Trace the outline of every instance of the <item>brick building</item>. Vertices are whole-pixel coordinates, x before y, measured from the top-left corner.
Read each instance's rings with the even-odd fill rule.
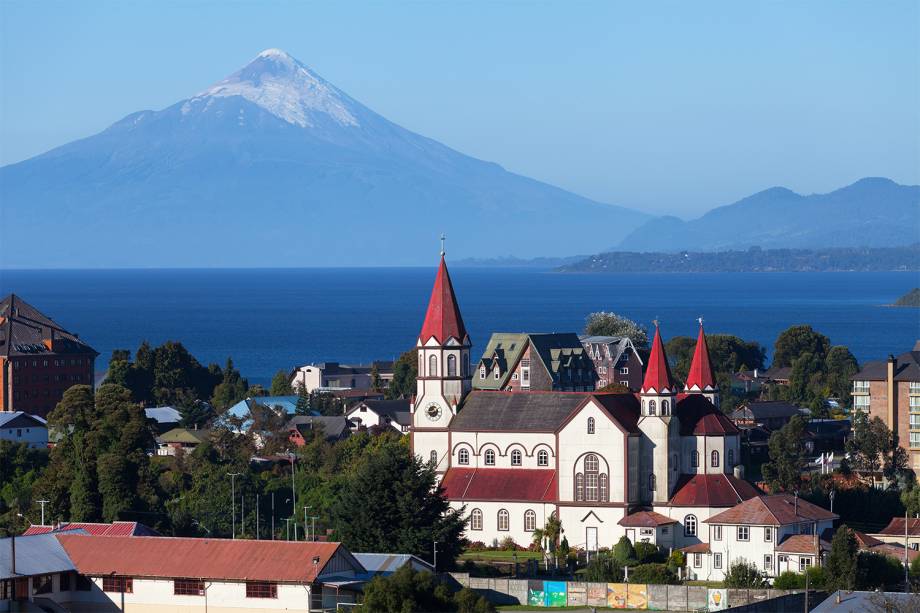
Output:
[[[597,386],[598,390],[610,384],[618,384],[623,385],[634,391],[639,391],[643,378],[643,363],[631,340],[627,337],[613,336],[599,336],[581,335],[579,339],[593,362],[598,378]]]
[[[892,355],[886,360],[867,362],[860,371],[851,377],[853,384],[853,411],[868,411],[871,417],[880,417],[891,429],[897,433],[900,445],[908,451],[908,466],[913,469],[920,469],[920,341],[917,341],[912,350],[896,357]]]
[[[578,337],[573,333],[530,334],[526,333],[494,333],[487,344],[472,381],[473,389],[512,391],[594,391],[598,378],[593,363]]]
[[[21,411],[44,417],[55,407],[66,389],[77,384],[93,385],[94,379],[94,362],[98,354],[92,347],[14,294],[10,294],[0,302],[0,408],[4,411]]]

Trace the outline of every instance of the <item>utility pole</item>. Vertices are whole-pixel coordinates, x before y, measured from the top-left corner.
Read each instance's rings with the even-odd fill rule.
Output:
[[[297,539],[296,512],[296,502],[295,479],[295,455],[292,451],[289,455],[290,455],[292,478],[292,515],[291,519],[293,520],[293,535],[295,542]]]
[[[35,502],[38,502],[41,506],[41,525],[44,526],[45,524],[45,505],[50,501],[46,500],[39,500]]]
[[[436,573],[437,569],[437,555],[438,551],[437,546],[438,542],[437,541],[433,541],[433,566]]]
[[[910,593],[909,572],[908,549],[908,513],[906,508],[905,511],[905,522],[904,563],[904,567],[905,593]]]
[[[290,540],[290,532],[291,518],[284,518],[284,521],[287,522],[286,525],[286,540]]]
[[[311,540],[316,540],[315,527],[315,519],[319,516],[311,516],[311,528],[312,534],[313,536]]]
[[[260,540],[259,512],[259,494],[256,494],[256,540]]]
[[[304,516],[304,522],[305,540],[311,540],[308,528],[308,522],[307,509],[313,508],[311,506],[303,506]]]
[[[235,477],[240,475],[242,473],[227,473],[227,475],[231,477],[231,486],[232,490],[231,494],[232,514],[232,538],[235,539]]]

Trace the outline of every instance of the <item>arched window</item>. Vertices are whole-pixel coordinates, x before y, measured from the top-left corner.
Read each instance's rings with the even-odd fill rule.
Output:
[[[648,414],[651,415],[656,415],[657,413],[657,405],[655,400],[652,400],[648,401]]]
[[[524,530],[528,532],[533,532],[536,528],[536,513],[532,510],[526,510],[524,516]]]
[[[428,376],[433,377],[437,377],[437,358],[434,354],[429,357],[429,369]]]
[[[587,434],[594,434],[595,432],[595,420],[592,416],[587,419]]]
[[[497,529],[500,531],[507,531],[510,529],[509,522],[510,517],[508,511],[504,509],[498,510],[497,521]]]
[[[668,400],[664,400],[662,401],[661,410],[661,414],[664,415],[670,415],[670,405]]]
[[[422,352],[419,352],[418,357],[418,372],[423,374],[424,370],[424,363],[423,356]]]
[[[511,466],[522,466],[522,453],[518,450],[513,450],[511,453]]]
[[[495,466],[495,453],[493,449],[489,449],[485,451],[484,457],[485,465],[490,466]]]
[[[576,488],[575,497],[576,501],[584,501],[584,475],[581,473],[577,473],[575,481]]]
[[[656,478],[655,474],[651,474],[650,476],[649,474],[649,479],[648,484],[650,493],[651,492],[655,492],[657,488],[656,485]]]
[[[470,528],[478,531],[483,529],[483,515],[481,509],[473,509],[471,513]]]
[[[451,354],[452,355],[448,355],[447,362],[447,376],[452,377],[457,376],[457,363],[455,355]]]
[[[699,452],[697,451],[692,451],[691,454],[691,467],[696,469],[699,465]]]
[[[585,497],[587,501],[597,501],[599,492],[599,464],[598,457],[593,454],[588,454],[585,459]]]
[[[608,478],[606,473],[602,473],[599,477],[600,501],[606,502],[609,500],[608,485]]]
[[[730,469],[734,467],[734,449],[729,449],[727,452],[727,465]]]
[[[484,365],[480,366],[480,371],[479,373],[480,379],[485,379],[486,375],[486,368]]]
[[[720,459],[718,450],[713,450],[711,453],[711,466],[714,467],[719,467],[720,463]]]
[[[549,458],[548,452],[545,450],[540,450],[537,455],[538,466],[548,466],[548,462]]]
[[[684,519],[684,532],[685,536],[697,536],[697,519],[695,515],[687,515]]]
[[[469,452],[466,448],[461,448],[458,452],[458,464],[465,465],[469,464]]]
[[[433,450],[430,453],[430,461],[432,465],[436,466],[437,464],[437,451]]]

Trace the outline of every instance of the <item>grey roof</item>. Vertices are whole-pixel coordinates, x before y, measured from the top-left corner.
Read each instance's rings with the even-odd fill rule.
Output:
[[[792,369],[791,367],[772,367],[761,373],[762,377],[760,378],[786,380],[791,377]]]
[[[356,411],[362,404],[379,415],[387,417],[398,424],[407,426],[411,425],[411,414],[409,410],[409,399],[396,399],[394,400],[369,400],[363,401],[355,405],[349,412],[350,414]]]
[[[731,413],[730,416],[733,419],[764,419],[784,417],[790,417],[801,414],[801,408],[796,405],[782,401],[749,401],[742,406]]]
[[[288,428],[295,428],[300,431],[310,431],[317,427],[322,428],[326,438],[339,438],[348,427],[348,422],[345,416],[325,416],[297,415],[288,421]]]
[[[25,536],[19,536],[15,538],[16,559],[16,572],[14,576],[12,569],[12,538],[0,538],[0,579],[7,579],[16,576],[28,576],[77,570],[56,537],[59,532]],[[78,530],[67,531],[67,534],[77,534],[88,535],[89,533],[82,529]]]
[[[523,393],[474,390],[467,395],[460,408],[457,415],[451,422],[449,429],[455,431],[527,431],[554,432],[572,412],[590,397],[590,393],[568,392],[535,392]]]
[[[906,613],[920,610],[920,595],[898,592],[839,591],[832,594],[811,611],[811,613]],[[839,596],[840,602],[836,602]]]
[[[41,355],[51,356],[60,354],[79,355],[91,355],[94,359],[99,353],[68,331],[13,293],[0,300],[0,356]],[[43,342],[54,339],[55,352],[49,349]]]
[[[630,339],[624,336],[579,335],[579,339],[588,351],[592,358],[602,345],[609,353],[611,362],[618,362],[625,352],[630,351],[636,354],[637,358],[642,362]]]
[[[478,389],[501,389],[505,387],[512,372],[516,367],[527,347],[531,347],[530,356],[533,368],[539,363],[547,372],[555,383],[560,383],[560,371],[569,372],[573,369],[581,368],[583,372],[583,379],[572,384],[577,385],[593,384],[595,378],[593,361],[589,358],[585,348],[575,333],[493,333],[478,364],[486,367],[488,374],[484,379],[476,375],[473,380],[474,387]],[[497,365],[501,376],[495,380],[492,370]]]
[[[916,343],[913,350],[897,356],[897,363],[895,374],[895,381],[911,381],[920,382],[920,341]],[[851,377],[851,380],[858,380],[879,381],[887,380],[888,360],[879,360],[865,363],[860,371]]]
[[[10,412],[0,412],[0,428],[7,427],[47,427],[46,420],[38,416],[21,411],[14,411]]]
[[[374,574],[390,574],[407,564],[412,563],[426,567],[433,570],[431,564],[422,559],[410,554],[365,553],[354,553],[353,555],[366,570]]]
[[[181,413],[173,407],[169,406],[164,406],[162,407],[144,408],[146,418],[154,420],[161,424],[166,423],[177,423],[181,421]]]

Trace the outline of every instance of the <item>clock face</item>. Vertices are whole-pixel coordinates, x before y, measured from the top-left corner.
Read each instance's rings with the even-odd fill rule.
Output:
[[[442,413],[442,410],[438,404],[432,403],[427,407],[426,412],[427,415],[430,420],[435,421],[439,419]]]

